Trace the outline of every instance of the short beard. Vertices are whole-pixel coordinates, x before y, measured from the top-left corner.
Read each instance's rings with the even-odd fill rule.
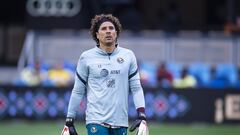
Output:
[[[110,47],[111,46],[115,44],[112,42],[107,42],[105,45]]]

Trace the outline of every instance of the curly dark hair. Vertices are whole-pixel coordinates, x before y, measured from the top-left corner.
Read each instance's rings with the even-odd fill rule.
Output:
[[[115,28],[117,32],[117,37],[118,39],[120,32],[121,34],[122,29],[122,25],[120,23],[119,19],[115,17],[111,14],[102,14],[98,15],[94,15],[96,16],[91,20],[91,24],[90,33],[93,39],[94,40],[95,40],[97,44],[99,44],[99,40],[97,39],[96,32],[98,32],[100,26],[103,22],[108,21],[112,22],[115,27]]]

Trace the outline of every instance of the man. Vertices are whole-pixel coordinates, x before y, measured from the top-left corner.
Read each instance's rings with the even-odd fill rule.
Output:
[[[160,64],[157,70],[157,77],[158,85],[161,87],[171,87],[172,85],[173,79],[173,75],[168,70],[166,67],[166,63],[164,62],[160,63]]]
[[[176,88],[182,89],[187,88],[193,88],[197,86],[197,82],[194,76],[190,74],[189,75],[189,71],[188,67],[184,67],[181,72],[181,78],[178,78],[174,79],[173,83],[173,87]]]
[[[78,135],[74,127],[74,119],[81,100],[86,93],[87,98],[86,119],[86,124],[88,135],[127,135],[128,119],[128,103],[129,87],[132,93],[135,105],[138,115],[138,120],[136,120],[130,130],[133,131],[135,128],[143,126],[147,131],[145,111],[145,102],[142,87],[141,87],[139,74],[137,68],[137,64],[135,56],[133,52],[127,49],[117,46],[117,39],[122,29],[119,20],[115,17],[109,14],[108,15],[100,14],[102,15],[97,15],[92,19],[91,24],[90,32],[97,45],[93,48],[82,53],[79,59],[76,72],[75,82],[69,104],[66,122],[62,134],[65,134],[68,130],[71,135]]]

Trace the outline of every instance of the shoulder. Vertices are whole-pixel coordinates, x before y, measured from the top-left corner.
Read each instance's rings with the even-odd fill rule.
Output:
[[[82,53],[82,55],[87,56],[85,55],[90,55],[96,52],[96,48],[92,48],[88,50],[87,50]]]
[[[89,57],[95,53],[95,48],[93,48],[88,50],[87,50],[83,52],[82,53],[80,56],[81,57]]]
[[[121,47],[119,47],[119,50],[123,53],[130,55],[134,55],[134,52],[131,50],[127,48]]]
[[[91,49],[87,50],[81,53],[81,54],[79,58],[79,62],[84,62],[88,59],[94,56],[92,55],[95,53],[94,48]]]

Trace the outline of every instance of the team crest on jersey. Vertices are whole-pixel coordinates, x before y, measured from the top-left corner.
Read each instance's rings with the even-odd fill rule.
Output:
[[[91,133],[96,133],[97,132],[97,128],[96,127],[92,127],[91,129]]]
[[[109,78],[106,83],[107,83],[107,87],[110,88],[115,88],[115,79],[111,78]]]
[[[123,63],[124,61],[124,59],[120,57],[118,58],[117,59],[118,63]]]
[[[101,76],[104,77],[108,76],[109,72],[107,69],[102,69],[100,73]]]

